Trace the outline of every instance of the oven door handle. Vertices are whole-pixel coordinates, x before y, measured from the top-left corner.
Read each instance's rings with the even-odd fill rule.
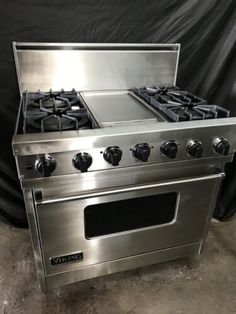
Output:
[[[156,183],[143,185],[131,186],[122,188],[107,190],[100,191],[77,195],[70,195],[62,197],[43,198],[43,194],[41,190],[35,190],[33,194],[34,194],[34,198],[36,205],[41,205],[60,202],[75,200],[81,200],[81,199],[97,197],[118,194],[127,192],[138,191],[159,187],[167,186],[172,185],[188,183],[199,181],[208,180],[221,179],[225,177],[225,172],[221,172],[216,174],[201,176],[193,177],[184,179],[172,180],[164,181]]]

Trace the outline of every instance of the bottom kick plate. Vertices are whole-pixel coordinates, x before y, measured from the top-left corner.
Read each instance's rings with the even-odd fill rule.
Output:
[[[199,254],[202,246],[202,241],[173,247],[151,252],[143,254],[136,255],[124,258],[97,264],[85,266],[77,269],[65,272],[55,274],[51,275],[45,277],[46,285],[47,289],[54,288],[67,284],[101,276],[111,274],[117,272],[138,268],[144,266],[176,259]]]

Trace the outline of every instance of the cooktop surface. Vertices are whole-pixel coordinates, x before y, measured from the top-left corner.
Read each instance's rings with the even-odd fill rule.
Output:
[[[87,91],[79,92],[74,90],[70,91],[54,91],[31,93],[24,93],[22,110],[23,118],[23,133],[32,133],[62,131],[110,127],[120,125],[126,125],[132,123],[149,123],[174,122],[223,118],[229,117],[230,111],[217,105],[208,104],[207,101],[186,91],[181,90],[177,87],[172,86],[168,87],[150,87],[134,88],[129,90],[101,91]]]

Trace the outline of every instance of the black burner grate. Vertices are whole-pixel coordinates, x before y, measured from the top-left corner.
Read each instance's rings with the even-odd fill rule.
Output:
[[[199,97],[195,96],[188,92],[180,90],[180,89],[174,86],[172,87],[159,87],[134,89],[133,92],[138,96],[146,101],[154,108],[158,111],[165,115],[168,119],[170,121],[176,122],[181,121],[200,120],[207,119],[224,118],[229,116],[230,112],[222,107],[215,105],[210,105],[204,100]]]
[[[87,129],[92,128],[92,120],[90,115],[87,109],[83,107],[79,99],[77,92],[73,91],[69,92],[60,91],[62,92],[51,92],[46,93],[39,92],[37,93],[28,93],[25,95],[24,112],[24,133],[43,132],[61,131],[70,130]]]

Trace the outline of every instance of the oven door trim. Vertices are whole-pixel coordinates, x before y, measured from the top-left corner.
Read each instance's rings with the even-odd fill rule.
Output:
[[[75,195],[70,195],[63,197],[43,198],[43,194],[41,190],[34,190],[34,195],[36,207],[38,205],[44,205],[54,203],[70,201],[75,200],[79,200],[96,197],[105,196],[130,192],[140,191],[148,189],[162,187],[170,185],[173,185],[181,183],[189,183],[199,181],[207,180],[211,180],[225,177],[225,172],[220,172],[215,174],[209,175],[198,176],[189,178],[174,180],[169,180],[161,182],[149,184],[143,184],[134,186],[130,186],[122,188],[116,188],[107,190],[107,189],[97,192],[86,193]]]
[[[132,229],[110,233],[103,235],[95,236],[91,237],[87,237],[84,230],[84,235],[86,240],[90,241],[98,239],[105,239],[111,237],[119,237],[119,236],[128,234],[133,233],[151,230],[152,229],[163,228],[171,225],[175,223],[177,219],[178,215],[179,205],[180,197],[180,193],[176,193],[176,199],[174,212],[174,216],[172,220],[168,222],[142,227],[140,227]],[[149,194],[142,197],[149,196],[153,196],[156,194],[154,193]],[[124,200],[132,199],[132,197],[125,197]],[[84,227],[85,229],[85,216],[84,218]],[[165,195],[165,193],[160,193],[163,195]],[[105,203],[109,203],[109,200],[108,202]],[[85,206],[84,211],[86,208]],[[118,194],[113,194],[116,195]],[[95,204],[90,204],[93,205]]]

